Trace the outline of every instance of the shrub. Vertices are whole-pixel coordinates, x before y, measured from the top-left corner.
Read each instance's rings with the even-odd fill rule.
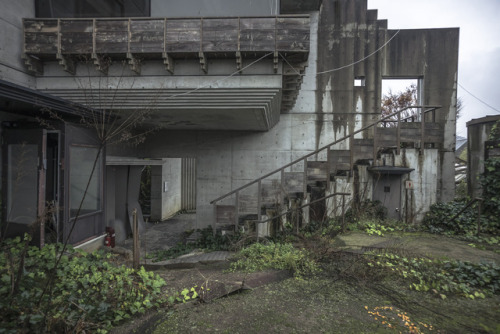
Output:
[[[376,256],[369,265],[374,266],[379,266],[388,268],[397,274],[406,279],[410,280],[410,288],[419,291],[431,291],[443,298],[450,294],[457,294],[471,299],[482,298],[500,293],[500,267],[493,263],[475,263],[455,260],[449,261],[434,260],[425,258],[409,258],[387,253]]]
[[[348,224],[355,224],[363,220],[376,220],[381,221],[387,219],[387,208],[384,207],[380,201],[366,200],[352,207],[347,210],[345,215],[345,219]]]
[[[483,213],[488,220],[489,224],[488,223],[489,228],[498,231],[500,230],[500,158],[496,157],[497,158],[490,158],[486,160],[484,165],[485,173],[481,175],[480,180],[483,190],[483,195],[484,204]],[[500,146],[500,142],[496,145]]]
[[[272,269],[289,270],[294,273],[295,277],[301,277],[307,275],[312,275],[319,272],[319,268],[314,260],[311,259],[307,251],[294,248],[292,244],[288,243],[283,244],[270,242],[267,244],[256,243],[242,250],[236,255],[235,260],[230,266],[230,271],[240,271],[251,272]]]
[[[432,205],[430,209],[426,214],[422,222],[422,227],[432,233],[443,233],[463,235],[464,234],[471,234],[477,232],[477,209],[474,207],[470,207],[452,221],[451,220],[454,216],[462,210],[466,204],[464,201],[455,201],[447,203],[437,203]],[[481,225],[487,226],[487,220],[482,219]]]
[[[60,265],[55,269],[55,257],[62,248],[62,244],[50,244],[41,249],[34,247],[28,248],[19,282],[19,293],[14,293],[12,287],[15,280],[20,277],[16,275],[20,266],[24,243],[18,238],[4,241],[0,258],[0,316],[4,332],[86,332],[93,331],[104,332],[114,325],[136,313],[143,313],[146,309],[163,304],[161,288],[165,285],[165,281],[155,274],[141,269],[135,270],[122,266],[115,266],[108,262],[112,255],[102,252],[86,253],[69,247],[61,259]],[[50,290],[45,291],[45,287],[50,279]]]

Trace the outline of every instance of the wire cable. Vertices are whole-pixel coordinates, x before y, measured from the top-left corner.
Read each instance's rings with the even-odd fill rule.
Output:
[[[485,102],[484,101],[473,94],[462,85],[459,82],[458,85],[459,86],[465,91],[477,100],[485,105],[498,113],[500,113],[500,110],[497,109]]]
[[[359,60],[347,65],[341,66],[341,67],[319,72],[317,72],[317,75],[333,72],[341,70],[350,67],[363,61],[374,55],[380,51],[386,46],[399,34],[400,30],[398,30],[390,39],[379,48],[367,56]]]

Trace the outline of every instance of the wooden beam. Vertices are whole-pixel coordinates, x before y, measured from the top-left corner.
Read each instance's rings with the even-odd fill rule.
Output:
[[[238,51],[236,53],[236,67],[239,72],[242,68],[242,58],[241,53],[242,52]]]
[[[126,54],[127,61],[130,66],[131,70],[137,74],[140,75],[141,71],[141,60],[137,58],[131,53],[130,52]]]
[[[109,59],[103,56],[96,53],[93,53],[91,57],[95,66],[97,70],[106,75],[107,75],[110,63]]]
[[[22,57],[28,69],[28,70],[36,75],[43,75],[43,64],[41,60],[33,56],[27,54],[23,54]]]
[[[208,71],[207,66],[208,66],[206,57],[204,53],[203,52],[199,52],[199,56],[201,69],[202,69],[204,73],[207,73]]]
[[[75,75],[76,71],[76,64],[75,60],[71,57],[70,56],[62,55],[61,53],[57,53],[56,55],[56,59],[58,59],[59,65],[63,66],[63,70],[73,75]]]
[[[174,73],[174,62],[172,58],[167,52],[162,52],[163,62],[167,71],[172,74]]]
[[[274,53],[273,62],[274,73],[277,73],[278,72],[279,58],[279,54],[276,50]]]

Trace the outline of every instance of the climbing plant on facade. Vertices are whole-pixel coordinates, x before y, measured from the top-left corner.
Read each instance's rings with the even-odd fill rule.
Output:
[[[484,161],[484,172],[481,176],[480,181],[483,189],[484,213],[487,217],[490,224],[500,231],[500,156],[492,156]],[[490,133],[489,139],[486,144],[486,149],[491,150],[500,148],[500,121],[497,121],[493,127]]]

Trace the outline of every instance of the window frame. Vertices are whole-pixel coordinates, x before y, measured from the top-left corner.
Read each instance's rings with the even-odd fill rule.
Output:
[[[69,221],[73,221],[76,217],[76,213],[78,209],[78,207],[74,209],[72,207],[72,172],[74,167],[72,157],[75,152],[74,152],[73,148],[92,148],[96,149],[99,155],[99,160],[96,165],[96,169],[99,168],[99,175],[97,175],[97,183],[99,187],[98,192],[99,199],[98,200],[98,208],[92,211],[82,213],[81,211],[78,218],[89,216],[102,213],[104,209],[104,187],[103,183],[104,177],[104,167],[103,148],[99,154],[99,151],[99,146],[95,145],[75,144],[70,144],[68,152],[69,159],[68,182],[68,215]],[[74,215],[73,210],[76,210]],[[78,204],[79,206],[80,202],[79,200]]]

